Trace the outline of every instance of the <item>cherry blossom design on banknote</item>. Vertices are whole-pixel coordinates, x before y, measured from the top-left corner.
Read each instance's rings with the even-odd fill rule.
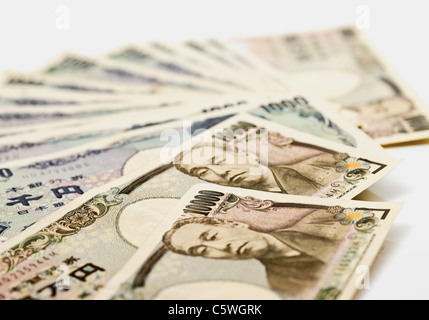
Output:
[[[266,122],[248,115],[239,115],[228,120],[227,128],[213,128],[219,130],[210,141],[197,142],[190,148],[181,152],[175,160],[175,168],[189,176],[195,177],[202,181],[228,186],[289,194],[322,197],[341,197],[351,192],[355,193],[363,182],[367,182],[388,171],[388,157],[381,161],[375,160],[373,156],[365,152],[341,145],[331,144],[326,141],[320,144],[312,142],[318,139],[278,127],[279,131],[274,130],[275,125],[268,122],[263,126],[256,124]]]

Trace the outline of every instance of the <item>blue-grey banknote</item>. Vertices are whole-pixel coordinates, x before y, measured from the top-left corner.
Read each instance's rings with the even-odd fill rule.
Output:
[[[184,110],[195,109],[195,113],[202,112],[206,114],[220,110],[230,110],[231,113],[243,111],[259,117],[290,126],[291,128],[336,142],[342,143],[349,146],[357,147],[359,143],[364,144],[368,143],[367,139],[357,130],[351,129],[345,125],[343,119],[338,118],[333,112],[329,112],[320,102],[314,101],[303,95],[296,95],[291,99],[286,99],[279,96],[272,99],[248,97],[236,98],[231,97],[230,102],[214,103],[206,102],[197,107],[184,107]],[[151,115],[133,113],[123,114],[118,126],[111,126],[112,118],[99,117],[109,113],[118,114],[117,110],[101,110],[64,115],[65,119],[79,119],[83,120],[98,116],[98,123],[105,123],[105,127],[99,124],[95,126],[92,122],[85,127],[79,129],[79,133],[68,130],[64,133],[60,130],[55,130],[55,135],[39,135],[40,138],[26,136],[0,140],[0,162],[6,162],[58,151],[124,131],[137,129],[145,126],[152,125],[176,119],[184,116],[184,111],[177,113],[175,107],[170,114],[167,110],[172,104],[165,103],[159,105],[158,110],[163,107],[166,113],[157,112],[157,114]],[[137,109],[141,110],[155,108],[155,106],[136,107],[131,104],[126,108],[122,107],[121,112]],[[44,113],[38,116],[47,116]],[[142,116],[143,120],[137,120]],[[68,124],[64,120],[64,125]]]

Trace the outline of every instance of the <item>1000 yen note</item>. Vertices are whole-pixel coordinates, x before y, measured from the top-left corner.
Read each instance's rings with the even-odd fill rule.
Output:
[[[159,163],[160,151],[167,143],[162,137],[163,133],[174,129],[183,136],[178,143],[184,141],[192,135],[193,130],[206,129],[224,119],[223,117],[218,118],[200,117],[201,122],[195,121],[184,128],[182,120],[162,125],[134,130],[88,143],[60,152],[54,153],[49,157],[42,155],[37,158],[31,158],[9,163],[15,166],[0,168],[0,225],[0,240],[4,241],[19,234],[35,223],[69,202],[90,190],[114,180],[155,160]],[[25,152],[25,148],[21,148],[21,152]]]
[[[211,69],[223,76],[245,84],[257,92],[283,92],[284,89],[291,86],[282,81],[280,83],[273,79],[271,75],[267,70],[271,70],[273,68],[263,68],[264,72],[260,72],[259,67],[260,62],[258,62],[258,68],[245,68],[234,59],[234,58],[224,54],[224,52],[219,52],[207,43],[195,41],[187,41],[176,46],[176,50],[183,52],[187,56],[191,57],[198,60],[205,61],[203,63],[213,67]]]
[[[233,100],[226,99],[213,104],[188,105],[187,110],[196,114],[185,123],[181,120],[171,121],[187,114],[180,108],[175,107],[158,110],[156,115],[142,112],[128,114],[128,119],[112,126],[111,121],[120,121],[119,117],[105,117],[100,119],[104,124],[95,124],[88,122],[86,127],[82,125],[61,130],[48,130],[41,134],[32,133],[22,138],[26,139],[2,144],[0,148],[0,157],[3,161],[0,170],[0,241],[5,241],[17,235],[33,224],[84,193],[96,187],[118,178],[134,169],[154,160],[160,161],[160,150],[169,142],[162,138],[164,133],[173,130],[181,134],[176,146],[189,139],[195,131],[209,128],[233,114],[229,109],[237,108],[246,103],[243,99]],[[215,112],[219,109],[226,109],[224,111]],[[165,123],[156,126],[156,122]],[[9,141],[14,140],[10,136]]]
[[[23,128],[6,128],[0,129],[0,162],[4,162],[3,167],[8,166],[8,162],[37,157],[79,146],[117,134],[180,119],[189,115],[207,114],[219,110],[234,108],[246,104],[246,100],[240,99],[236,101],[227,99],[222,101],[217,98],[212,106],[207,100],[207,105],[197,102],[192,103],[178,102],[160,102],[156,104],[143,105],[139,103],[124,103],[113,105],[104,105],[104,110],[99,109],[88,111],[93,106],[87,105],[85,111],[64,113],[62,118],[51,121],[41,121],[32,125],[28,125]],[[31,113],[35,116],[40,115],[47,116],[47,113]],[[16,162],[10,164],[16,167]],[[58,116],[58,112],[53,114]]]
[[[230,42],[235,49],[248,50],[269,63],[274,67],[285,72],[289,80],[334,102],[340,103],[343,107],[341,112],[345,115],[370,136],[376,139],[381,144],[390,144],[429,138],[429,110],[410,88],[393,70],[365,37],[363,33],[354,27],[344,27],[325,31],[319,31],[278,36],[238,39]]]
[[[62,104],[51,105],[43,110],[30,107],[22,107],[18,109],[13,106],[11,107],[0,108],[0,136],[5,136],[15,134],[21,132],[27,132],[50,126],[58,126],[58,122],[66,125],[70,122],[74,123],[87,120],[95,121],[100,117],[108,115],[115,115],[119,117],[122,112],[127,112],[135,110],[152,109],[160,108],[169,105],[174,105],[178,103],[177,101],[166,101],[152,104],[148,104],[137,101],[131,102],[97,103],[98,104],[90,103],[80,104],[79,107],[73,107],[69,108]]]
[[[379,146],[370,140],[366,144],[357,134],[356,141],[365,146],[365,150],[332,142],[289,128],[289,122],[278,117],[279,124],[246,114],[234,115],[234,108],[229,112],[209,113],[196,116],[187,123],[179,121],[126,132],[53,154],[48,158],[44,155],[11,163],[11,167],[4,165],[0,172],[0,200],[4,205],[0,212],[1,235],[4,240],[9,239],[73,199],[94,188],[154,161],[166,165],[157,175],[177,177],[183,186],[190,186],[195,183],[204,181],[247,188],[321,197],[351,197],[361,192],[392,170],[398,163]],[[180,161],[173,161],[170,157],[181,145],[202,136],[192,136],[202,130],[208,129],[219,123],[217,128],[221,133],[236,130],[224,139],[216,135],[213,141],[217,151],[225,149],[225,154],[209,155],[213,148],[208,144],[196,144],[190,152],[182,151]],[[205,156],[201,160],[191,154],[200,152]],[[251,110],[263,109],[257,104]],[[34,152],[40,149],[35,145]],[[269,133],[264,128],[270,128]]]
[[[58,120],[52,124],[48,122],[30,127],[24,128],[31,133],[11,136],[12,130],[0,130],[0,134],[3,132],[11,135],[0,139],[0,162],[9,162],[31,157],[36,157],[76,146],[124,131],[134,130],[141,127],[165,122],[183,117],[187,114],[211,113],[223,110],[234,112],[244,112],[285,125],[300,131],[332,141],[355,147],[371,145],[375,145],[367,136],[353,126],[347,125],[347,121],[330,111],[326,103],[317,100],[307,94],[292,93],[268,97],[270,98],[248,95],[227,96],[223,101],[218,98],[211,102],[208,97],[201,102],[181,103],[177,102],[178,106],[173,106],[174,102],[142,106],[137,106],[131,103],[105,106],[116,110],[110,115],[98,116],[96,123],[88,116],[78,121],[74,120],[62,121],[61,128],[58,128]],[[82,113],[78,112],[71,114],[71,118],[82,118]],[[156,114],[152,111],[136,111],[124,112],[128,109],[133,110],[150,110],[157,109]],[[119,108],[121,112],[115,112]]]
[[[95,92],[87,92],[65,91],[60,89],[47,87],[42,88],[23,86],[5,86],[0,88],[0,109],[2,110],[10,106],[14,106],[17,111],[22,107],[30,106],[39,109],[48,108],[52,106],[63,105],[64,108],[72,108],[81,104],[88,103],[94,104],[120,102],[138,99],[140,97],[132,93],[116,94],[111,94]]]
[[[64,150],[81,146],[118,134],[175,120],[174,117],[174,108],[165,107],[161,107],[156,111],[140,111],[117,113],[97,117],[97,122],[92,119],[81,119],[79,123],[75,121],[63,121],[60,128],[57,121],[52,127],[48,124],[39,127],[35,126],[28,132],[20,134],[14,134],[0,138],[0,161],[3,167],[16,166],[16,161],[31,158],[42,157],[41,160],[48,159],[50,154],[56,153]]]
[[[28,190],[13,190],[20,193],[5,199],[10,207],[24,207],[28,203],[34,211],[33,218],[40,212],[40,201],[45,201],[48,194],[52,199],[47,205],[52,212],[55,203],[63,201],[65,205],[42,220],[20,230],[18,235],[1,245],[3,272],[0,278],[0,292],[5,299],[22,298],[56,299],[61,298],[89,298],[117,272],[141,244],[172,205],[193,185],[204,182],[212,182],[251,189],[335,198],[350,198],[359,193],[392,170],[399,163],[376,148],[363,150],[331,142],[249,115],[237,115],[219,123],[214,133],[227,133],[226,139],[220,138],[222,153],[208,159],[191,158],[197,162],[188,162],[188,149],[182,148],[177,157],[170,157],[177,154],[176,142],[181,140],[179,130],[170,130],[163,132],[164,147],[159,151],[159,135],[132,137],[118,141],[111,147],[66,160],[85,161],[92,157],[102,157],[97,160],[87,162],[92,169],[99,167],[97,177],[72,175],[68,172],[61,175],[68,177],[64,185],[55,186],[41,185],[28,186]],[[120,178],[96,191],[87,191],[73,202],[66,204],[69,197],[75,198],[83,189],[79,181],[89,183],[106,182],[121,175],[127,167],[131,169],[132,181],[125,182]],[[56,290],[58,274],[63,268],[70,277],[70,290]],[[46,170],[45,165],[64,165],[66,169],[72,164],[63,160],[35,163],[30,170]],[[194,139],[204,142],[207,135],[202,132],[190,141],[194,151],[208,145],[194,144]],[[28,216],[14,212],[14,223],[21,223]],[[159,157],[160,161],[143,169],[141,164]],[[101,158],[110,152],[122,155],[118,161],[111,154],[105,159]],[[192,129],[210,127],[205,120]],[[39,194],[33,193],[39,188],[45,190]],[[155,153],[138,152],[150,149]],[[43,276],[43,281],[32,281]],[[114,172],[104,171],[108,169],[115,168]],[[263,127],[269,127],[270,131],[266,132]],[[206,156],[210,153],[195,153]],[[246,148],[246,140],[251,148]],[[117,164],[107,164],[113,160]]]
[[[126,182],[127,178],[121,178],[97,191],[90,191],[68,205],[61,208],[45,219],[28,228],[24,233],[0,245],[0,299],[89,299],[116,273],[133,254],[143,239],[141,235],[151,230],[163,216],[156,201],[147,207],[148,212],[128,210],[129,206],[141,199],[140,193],[147,190],[132,191],[134,185]],[[146,220],[141,222],[140,217]]]
[[[119,84],[120,83],[114,84],[107,82],[79,78],[79,79],[68,78],[38,74],[26,74],[14,72],[5,72],[0,80],[0,85],[3,87],[16,88],[50,88],[64,90],[64,91],[88,93],[88,92],[108,94],[126,94],[124,93],[132,94],[155,94],[159,87],[155,85],[152,87],[148,86],[147,88],[142,87],[139,91],[128,86]]]
[[[245,114],[239,114],[226,120],[212,128],[205,134],[194,138],[191,145],[182,146],[177,156],[172,159],[172,170],[178,170],[183,177],[182,182],[195,178],[201,181],[223,185],[289,194],[319,197],[351,198],[363,191],[394,169],[401,162],[394,159],[379,147],[368,145],[364,148],[354,148],[322,139],[269,121]]]
[[[81,56],[75,54],[65,53],[47,66],[40,70],[40,74],[79,78],[83,77],[93,80],[98,80],[115,84],[115,83],[126,84],[131,87],[152,87],[155,85],[165,87],[169,90],[177,90],[177,92],[188,92],[189,94],[202,92],[210,94],[219,93],[219,91],[205,85],[200,85],[196,82],[189,80],[184,82],[182,77],[179,79],[172,74],[167,75],[153,70],[138,70],[138,68],[121,63],[105,59],[99,60]]]
[[[173,207],[132,258],[95,298],[102,299],[226,300],[301,299],[352,299],[358,287],[368,285],[370,267],[401,207],[401,203],[378,203],[328,199],[318,199],[276,194],[210,185],[196,185]]]
[[[152,50],[146,46],[129,46],[120,48],[114,51],[110,52],[103,56],[104,59],[121,62],[131,66],[144,67],[150,70],[152,69],[163,72],[166,77],[173,75],[176,77],[179,76],[186,82],[190,79],[197,80],[202,86],[205,82],[207,86],[212,86],[222,91],[249,91],[250,89],[246,85],[236,81],[233,79],[224,78],[210,74],[206,68],[204,71],[198,70],[194,65],[190,65],[182,60],[164,56]]]

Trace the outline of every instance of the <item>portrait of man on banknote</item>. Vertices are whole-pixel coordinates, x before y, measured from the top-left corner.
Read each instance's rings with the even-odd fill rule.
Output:
[[[208,217],[197,217],[178,220],[169,231],[164,234],[163,243],[170,250],[176,253],[189,256],[198,256],[210,259],[255,259],[262,263],[265,269],[268,282],[272,288],[287,294],[303,294],[314,286],[320,278],[323,271],[344,238],[350,230],[350,225],[341,225],[328,208],[312,211],[292,226],[268,232],[257,231],[245,223]],[[289,208],[280,208],[286,212]]]
[[[389,136],[396,134],[420,131],[429,129],[429,122],[416,108],[413,101],[403,95],[399,87],[387,78],[378,78],[368,82],[359,89],[368,93],[365,96],[367,101],[355,104],[345,108],[344,112],[353,118],[360,128],[373,138],[377,138]],[[376,87],[379,92],[375,91]],[[350,97],[353,98],[353,93]]]
[[[191,150],[186,150],[181,153],[175,163],[176,168],[187,175],[194,176],[205,181],[222,185],[299,195],[312,195],[325,186],[343,175],[337,169],[338,163],[349,158],[349,154],[336,152],[318,146],[300,142],[276,132],[264,130],[254,127],[249,129],[249,124],[243,124],[249,130],[245,130],[241,137],[235,137],[231,140],[225,139],[214,139],[209,142],[195,144]]]

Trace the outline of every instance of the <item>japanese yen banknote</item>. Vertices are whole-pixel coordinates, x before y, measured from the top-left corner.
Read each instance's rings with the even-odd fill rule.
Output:
[[[360,30],[351,26],[329,30],[304,33],[240,39],[233,41],[234,46],[249,51],[268,62],[274,67],[285,72],[291,80],[329,100],[339,103],[342,107],[341,113],[372,137],[382,144],[391,144],[429,138],[429,110],[415,93],[381,56]]]
[[[94,57],[68,51],[30,73],[7,71],[0,76],[0,300],[124,299],[351,299],[367,273],[401,207],[399,203],[366,201],[381,199],[371,187],[397,168],[402,162],[381,146],[429,138],[429,112],[422,102],[386,62],[361,32],[352,26],[323,31],[227,40],[211,38],[170,43],[157,41],[118,47]]]
[[[210,185],[196,185],[188,191],[151,233],[146,242],[108,284],[99,292],[98,299],[137,299],[197,300],[206,299],[221,300],[308,299],[327,300],[352,298],[356,290],[364,285],[369,268],[401,207],[401,203],[378,203],[330,199],[316,200],[304,197],[268,193]]]

